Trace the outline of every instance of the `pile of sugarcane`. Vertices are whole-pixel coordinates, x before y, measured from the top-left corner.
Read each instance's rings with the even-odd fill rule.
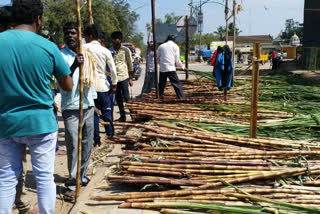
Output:
[[[109,182],[136,185],[147,189],[151,186],[167,190],[163,191],[127,193],[119,195],[103,195],[91,197],[95,200],[101,201],[110,200],[125,201],[118,207],[123,208],[143,208],[152,209],[169,208],[174,210],[162,210],[163,213],[187,213],[192,211],[196,213],[210,213],[214,210],[227,211],[233,213],[257,213],[304,213],[316,213],[320,211],[314,207],[319,206],[320,192],[318,175],[320,175],[320,146],[313,142],[288,140],[269,138],[261,138],[254,139],[244,136],[239,136],[210,132],[181,123],[173,125],[153,121],[145,124],[123,123],[115,123],[116,127],[119,125],[141,129],[139,136],[119,136],[114,139],[116,143],[126,144],[126,148],[121,156],[121,160],[113,174],[108,175]],[[288,212],[288,208],[294,211]]]
[[[173,123],[183,121],[188,124],[208,130],[230,134],[245,135],[249,135],[250,129],[249,125],[250,117],[250,91],[251,89],[250,78],[246,77],[237,77],[236,83],[232,89],[228,92],[226,101],[223,92],[217,91],[215,82],[208,79],[199,79],[187,81],[183,81],[183,87],[186,99],[182,100],[176,99],[175,93],[172,87],[168,86],[165,91],[164,101],[155,99],[154,93],[144,94],[142,101],[133,101],[127,105],[131,112],[131,115],[134,121],[163,120]],[[318,139],[320,136],[320,106],[319,101],[320,95],[320,90],[317,85],[313,85],[296,76],[288,75],[283,76],[261,77],[259,86],[258,123],[258,136],[283,138],[290,139]]]
[[[246,99],[247,95],[241,91],[248,86],[240,86],[232,90],[228,95],[227,101],[225,101],[222,93],[216,90],[213,82],[206,80],[199,81],[197,80],[192,81],[183,81],[183,87],[186,98],[183,100],[175,99],[175,93],[173,89],[168,86],[165,93],[165,100],[159,100],[152,98],[155,95],[153,93],[145,94],[142,101],[132,101],[126,105],[129,110],[130,110],[132,119],[136,121],[157,119],[158,120],[182,120],[190,122],[205,123],[213,124],[230,125],[240,124],[241,125],[248,125],[248,121],[250,121],[250,109],[248,101]],[[279,119],[285,119],[292,118],[293,114],[281,111],[263,109],[259,109],[258,114],[258,120]],[[235,109],[232,111],[229,109]]]
[[[274,138],[279,135],[284,138],[303,139],[316,138],[319,131],[320,120],[315,110],[311,115],[307,113],[309,99],[314,108],[318,110],[316,88],[308,85],[295,100],[294,95],[301,86],[284,84],[284,77],[265,77],[260,80],[260,90],[258,139],[249,139],[250,83],[249,78],[239,78],[226,99],[222,92],[217,91],[215,83],[209,80],[200,79],[182,82],[186,99],[182,100],[175,99],[175,92],[169,86],[166,90],[164,100],[153,99],[154,94],[145,94],[140,101],[132,101],[127,106],[135,123],[113,123],[116,127],[121,126],[138,130],[134,136],[115,136],[111,142],[125,145],[121,159],[112,173],[107,176],[108,181],[115,185],[129,185],[141,188],[140,192],[106,195],[101,193],[90,198],[96,201],[121,201],[120,208],[135,208],[160,210],[161,213],[191,214],[202,213],[320,213],[320,173],[320,142],[306,140],[302,141]],[[298,80],[285,77],[293,83]],[[294,101],[301,107],[296,109]]]

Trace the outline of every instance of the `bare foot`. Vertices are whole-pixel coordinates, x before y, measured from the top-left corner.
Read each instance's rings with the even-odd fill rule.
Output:
[[[27,214],[39,214],[39,209],[36,207],[26,213]]]

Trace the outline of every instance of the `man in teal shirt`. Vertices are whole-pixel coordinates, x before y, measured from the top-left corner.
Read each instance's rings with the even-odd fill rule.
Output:
[[[0,48],[1,52],[0,63],[0,91],[1,91],[0,102],[0,213],[11,213],[15,197],[15,188],[22,169],[22,153],[25,146],[28,146],[30,151],[33,170],[36,180],[37,187],[38,203],[40,213],[54,213],[56,193],[53,174],[54,170],[55,147],[58,127],[53,112],[53,101],[50,86],[50,81],[53,74],[56,78],[63,89],[68,91],[72,90],[73,84],[70,74],[70,70],[61,55],[57,47],[52,43],[35,33],[41,28],[42,20],[43,6],[40,0],[13,0],[12,9],[14,29],[0,33]]]

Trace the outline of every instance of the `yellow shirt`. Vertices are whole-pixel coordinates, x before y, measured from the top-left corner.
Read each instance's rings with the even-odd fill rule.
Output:
[[[130,49],[124,46],[121,46],[119,50],[113,50],[115,51],[114,58],[117,73],[118,81],[122,81],[128,79],[130,74],[133,72],[133,68],[132,61],[131,53]]]

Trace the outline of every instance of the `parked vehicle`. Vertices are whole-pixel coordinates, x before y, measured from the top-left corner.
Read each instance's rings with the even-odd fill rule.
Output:
[[[135,80],[138,80],[140,78],[142,70],[140,63],[141,59],[138,57],[136,57],[133,61],[133,76]]]

